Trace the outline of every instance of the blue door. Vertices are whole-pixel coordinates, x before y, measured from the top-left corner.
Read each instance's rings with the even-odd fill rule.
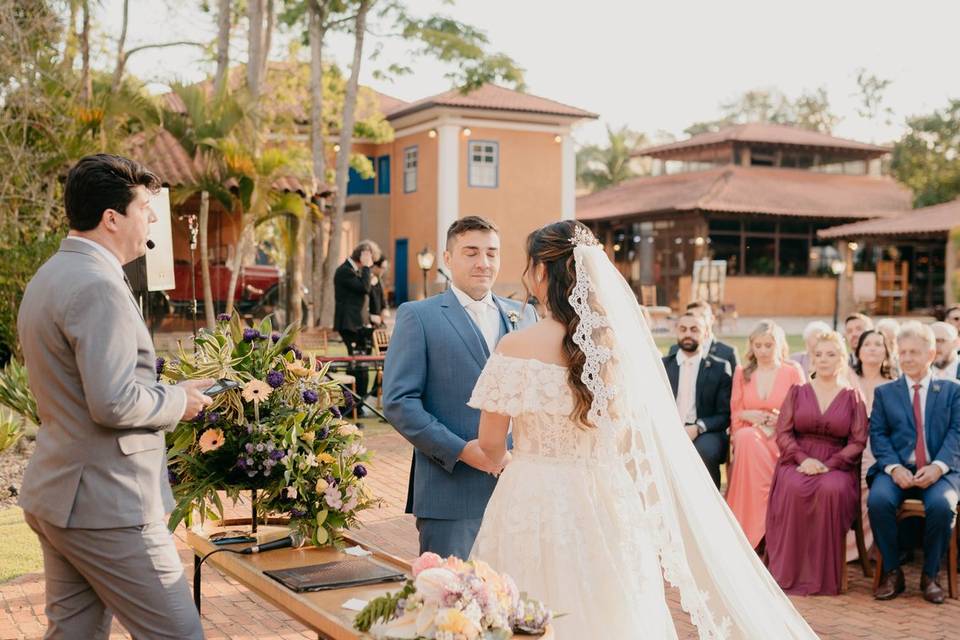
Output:
[[[404,238],[399,238],[395,241],[394,280],[394,293],[395,305],[397,306],[409,300],[408,279],[408,239]]]

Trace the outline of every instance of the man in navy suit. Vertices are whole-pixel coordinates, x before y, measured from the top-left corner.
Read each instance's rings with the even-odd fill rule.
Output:
[[[905,590],[904,577],[899,564],[896,513],[905,498],[922,499],[925,508],[924,547],[925,556],[920,586],[925,599],[936,604],[944,603],[944,593],[938,582],[941,560],[953,531],[960,488],[960,385],[952,380],[936,379],[930,369],[936,355],[935,337],[930,327],[909,321],[903,325],[897,341],[902,377],[876,388],[870,423],[870,443],[877,461],[868,472],[868,514],[877,544],[883,556],[882,577],[873,597],[882,600],[893,599]]]
[[[500,265],[500,240],[496,225],[475,215],[456,220],[448,231],[444,260],[452,275],[452,287],[443,294],[400,306],[386,359],[383,382],[384,412],[394,428],[415,447],[408,489],[407,512],[415,514],[421,551],[467,559],[477,534],[488,501],[497,482],[495,475],[503,468],[492,466],[477,442],[480,412],[466,405],[481,371],[500,338],[510,331],[536,322],[535,309],[491,293]]]
[[[728,362],[730,366],[731,376],[738,365],[738,355],[734,347],[716,339],[714,332],[715,317],[709,303],[702,301],[693,301],[686,305],[686,312],[702,317],[706,325],[706,332],[701,341],[701,349],[702,353]],[[670,347],[669,355],[674,357],[679,349],[679,345],[675,344]]]
[[[687,432],[718,489],[721,483],[720,466],[726,460],[729,438],[727,431],[730,425],[730,405],[732,381],[732,372],[729,362],[702,352],[702,342],[707,334],[706,321],[704,317],[687,312],[677,320],[677,355],[663,357],[663,362]]]

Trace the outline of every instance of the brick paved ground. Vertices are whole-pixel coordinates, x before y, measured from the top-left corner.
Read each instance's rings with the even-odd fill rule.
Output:
[[[795,604],[822,638],[836,640],[854,638],[935,640],[960,637],[960,603],[952,600],[940,607],[927,604],[917,593],[919,575],[917,565],[912,565],[907,569],[908,593],[890,603],[878,603],[870,595],[870,585],[857,568],[851,565],[851,590],[843,596],[794,598]],[[367,445],[377,453],[369,478],[373,491],[384,499],[383,507],[365,516],[365,526],[358,534],[363,540],[403,557],[413,557],[417,551],[416,531],[411,518],[403,513],[411,448],[398,436],[390,434],[370,437]],[[214,570],[205,570],[203,579],[204,601],[203,623],[209,638],[251,639],[256,638],[272,640],[313,637],[303,626],[256,597],[232,580],[221,576]],[[0,585],[0,639],[41,637],[44,629],[42,576],[34,573]],[[679,608],[676,595],[671,592],[670,603],[681,639],[696,638],[695,631]],[[179,533],[178,543],[185,569],[192,572],[192,559]],[[129,638],[120,625],[115,624],[113,638]],[[236,515],[245,515],[248,511],[241,505],[236,510]]]

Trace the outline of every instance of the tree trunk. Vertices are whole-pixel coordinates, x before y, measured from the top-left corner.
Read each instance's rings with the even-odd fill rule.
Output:
[[[261,50],[260,69],[260,76],[261,82],[266,81],[268,69],[267,67],[272,42],[272,35],[275,24],[275,13],[274,0],[266,0],[266,14],[265,18],[266,24],[263,34],[263,42]]]
[[[82,6],[82,26],[80,38],[80,44],[82,64],[81,73],[81,102],[88,106],[92,97],[92,78],[90,66],[90,24],[91,20],[90,11],[89,0],[84,0]]]
[[[68,3],[69,7],[69,16],[65,36],[65,40],[63,57],[61,61],[61,66],[63,70],[68,70],[72,71],[77,51],[77,27],[76,27],[79,4],[76,0],[72,0]]]
[[[218,96],[222,94],[226,86],[229,63],[229,49],[231,25],[231,0],[219,0],[218,5],[218,28],[217,51],[217,63],[215,79],[214,83],[215,93]]]
[[[333,280],[334,273],[341,258],[340,253],[350,157],[359,79],[365,31],[366,17],[371,5],[371,0],[360,0],[357,12],[355,26],[355,44],[350,76],[346,88],[340,135],[340,150],[337,155],[335,204],[331,231],[324,268],[324,282],[322,311],[321,318],[322,326],[332,326],[335,302]]]
[[[129,5],[129,0],[124,0],[122,12],[122,26],[117,48],[117,58],[111,86],[112,95],[116,95],[121,85],[126,60],[125,51],[125,43],[128,25]]]
[[[310,80],[310,98],[311,146],[314,194],[320,193],[326,185],[325,135],[323,125],[323,77],[322,50],[325,34],[326,0],[310,0],[309,5],[309,34],[311,53]],[[313,235],[310,295],[313,301],[314,320],[318,325],[322,308],[324,240],[321,231],[322,219],[314,231]]]
[[[209,192],[205,190],[201,192],[201,201],[199,213],[199,241],[205,320],[207,325],[211,330],[215,328],[215,304],[212,291],[208,245],[209,209]]]
[[[248,0],[248,19],[249,23],[248,40],[247,87],[254,105],[254,111],[256,111],[256,104],[259,98],[261,79],[261,65],[263,42],[263,20],[264,0]]]
[[[243,262],[244,255],[247,250],[248,238],[252,238],[253,232],[253,220],[246,220],[246,216],[242,216],[241,223],[241,234],[235,246],[235,254],[229,264],[231,272],[225,312],[232,315],[235,299],[235,292]]]
[[[305,256],[305,232],[308,222],[306,218],[302,219],[292,215],[290,219],[292,246],[293,251],[290,259],[287,316],[288,322],[297,324],[302,326],[304,320],[302,312],[302,303],[303,299],[302,292]]]

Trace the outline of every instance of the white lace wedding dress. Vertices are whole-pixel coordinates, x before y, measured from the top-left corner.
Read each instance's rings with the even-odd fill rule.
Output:
[[[676,632],[665,600],[664,581],[679,591],[681,608],[688,614],[702,640],[811,640],[817,637],[763,566],[708,474],[681,422],[658,349],[631,288],[592,235],[581,227],[573,239],[577,281],[568,300],[581,320],[572,339],[586,356],[581,379],[593,394],[588,419],[596,427],[584,430],[571,421],[573,399],[566,367],[496,354],[489,359],[470,400],[471,406],[512,417],[513,459],[504,472],[489,502],[472,555],[513,576],[522,588],[565,616],[555,626],[559,640],[603,639],[616,640],[676,638]]]
[[[558,639],[602,638],[617,639],[637,638],[642,628],[644,638],[677,638],[666,602],[657,550],[649,536],[650,527],[631,477],[621,460],[622,448],[617,445],[627,434],[596,428],[587,430],[577,427],[570,418],[573,406],[566,367],[493,353],[479,379],[469,404],[477,409],[512,416],[513,460],[505,469],[490,500],[471,556],[488,562],[495,570],[508,572],[522,589],[564,615],[554,625]]]

